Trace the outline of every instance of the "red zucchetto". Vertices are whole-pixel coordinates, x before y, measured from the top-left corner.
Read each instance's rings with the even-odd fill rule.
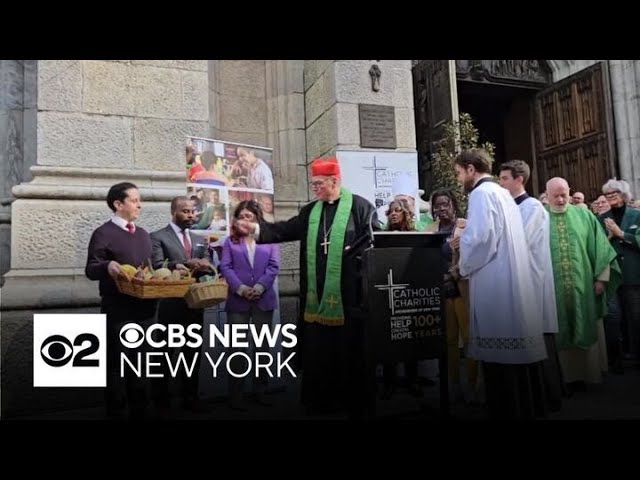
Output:
[[[331,175],[339,177],[340,175],[340,167],[338,161],[336,157],[331,157],[327,158],[318,158],[313,161],[311,165],[312,176],[318,176],[322,175],[331,176]]]

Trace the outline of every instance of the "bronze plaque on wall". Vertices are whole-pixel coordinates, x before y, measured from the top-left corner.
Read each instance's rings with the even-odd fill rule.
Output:
[[[395,110],[393,106],[386,106],[363,104],[359,104],[360,138],[360,143],[361,147],[377,148],[385,148],[396,149],[396,143]]]

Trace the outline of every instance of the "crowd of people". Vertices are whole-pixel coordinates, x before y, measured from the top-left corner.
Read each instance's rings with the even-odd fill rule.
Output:
[[[640,350],[640,213],[626,181],[610,179],[588,209],[582,193],[572,192],[565,178],[550,178],[539,200],[526,193],[531,168],[523,161],[513,160],[499,166],[499,180],[494,179],[494,160],[482,148],[462,151],[455,160],[456,177],[469,194],[466,218],[452,189],[438,189],[430,194],[431,213],[421,212],[419,192],[408,187],[406,176],[396,178],[393,199],[383,211],[386,222],[379,222],[374,205],[343,186],[337,158],[317,159],[312,163],[310,186],[316,198],[287,221],[273,221],[273,197],[239,201],[233,210],[230,225],[219,223],[223,215],[218,190],[173,198],[168,226],[150,234],[135,224],[142,204],[137,187],[127,182],[112,186],[106,199],[114,217],[94,231],[90,241],[86,270],[88,278],[100,281],[101,311],[107,314],[109,355],[106,403],[108,417],[122,416],[126,405],[129,417],[143,418],[152,402],[160,417],[171,415],[167,382],[154,382],[149,397],[140,381],[117,376],[118,328],[125,323],[179,322],[203,324],[203,309],[189,309],[183,299],[141,300],[121,294],[114,285],[122,264],[139,265],[151,259],[156,267],[168,258],[170,269],[189,269],[196,275],[209,274],[214,263],[207,248],[197,248],[202,240],[190,231],[201,228],[228,230],[219,261],[220,272],[230,285],[226,306],[227,322],[271,325],[278,300],[273,285],[281,267],[278,243],[300,241],[300,287],[297,368],[302,372],[301,401],[311,415],[345,411],[349,418],[366,418],[375,398],[365,357],[363,317],[359,316],[359,259],[371,230],[440,232],[447,236],[441,254],[448,267],[442,283],[446,320],[447,372],[452,403],[486,404],[489,418],[536,418],[562,408],[563,398],[602,381],[605,371],[624,372],[624,360],[638,361]],[[404,379],[398,379],[398,364],[384,364],[382,400],[391,398],[397,386],[404,385],[413,397],[422,397],[416,361],[403,363]],[[196,377],[181,382],[182,407],[197,412],[205,411]],[[228,388],[231,409],[247,410],[242,382],[230,377]],[[269,379],[257,376],[253,383],[253,399],[264,406],[270,403],[265,396]],[[248,176],[257,179],[261,170],[257,168]]]

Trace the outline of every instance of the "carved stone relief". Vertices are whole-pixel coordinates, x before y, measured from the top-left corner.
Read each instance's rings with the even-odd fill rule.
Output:
[[[457,77],[462,80],[466,80],[501,83],[515,83],[535,85],[543,85],[551,82],[551,74],[548,68],[538,60],[456,60],[456,69]]]

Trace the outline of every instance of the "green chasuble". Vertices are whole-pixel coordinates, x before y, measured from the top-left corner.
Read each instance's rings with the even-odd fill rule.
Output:
[[[554,275],[559,332],[556,338],[558,349],[582,348],[587,349],[597,341],[596,321],[607,313],[607,301],[614,294],[621,282],[621,272],[617,261],[615,252],[597,219],[588,209],[568,205],[567,210],[562,213],[553,212],[547,205],[550,216],[551,251]],[[607,266],[610,266],[610,276],[604,293],[598,297],[594,291],[594,283]]]

